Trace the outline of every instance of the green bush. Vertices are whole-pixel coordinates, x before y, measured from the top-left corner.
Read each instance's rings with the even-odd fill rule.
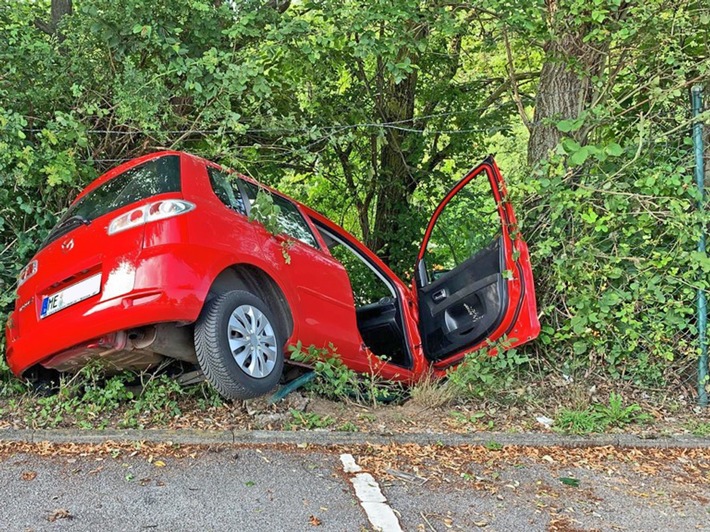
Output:
[[[493,357],[488,353],[494,346],[467,355],[462,363],[450,371],[448,375],[448,386],[454,389],[456,394],[465,399],[483,399],[494,396],[498,396],[520,378],[529,365],[530,358],[516,349],[505,349],[502,345],[498,347],[498,353]]]

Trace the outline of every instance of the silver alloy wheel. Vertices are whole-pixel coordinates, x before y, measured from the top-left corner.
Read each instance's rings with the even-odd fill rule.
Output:
[[[227,335],[230,351],[240,369],[253,378],[264,378],[271,374],[276,364],[277,356],[277,350],[276,339],[273,328],[266,316],[256,307],[246,304],[236,308],[229,317]]]

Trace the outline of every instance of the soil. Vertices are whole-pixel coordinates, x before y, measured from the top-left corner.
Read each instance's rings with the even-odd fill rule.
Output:
[[[612,391],[623,395],[624,405],[638,405],[647,418],[643,423],[631,423],[609,428],[606,432],[626,432],[650,438],[683,434],[710,435],[710,409],[694,406],[688,397],[670,397],[666,394],[608,385],[599,382],[592,386],[568,385],[556,383],[546,386],[529,385],[520,389],[499,392],[493,397],[476,400],[456,400],[445,406],[431,406],[440,398],[435,385],[416,398],[389,404],[362,404],[346,398],[339,401],[329,400],[309,392],[297,390],[276,404],[270,404],[269,397],[243,402],[227,403],[217,407],[206,407],[191,396],[178,398],[179,415],[172,415],[166,411],[148,412],[132,417],[132,425],[125,424],[130,403],[110,412],[93,415],[90,411],[53,417],[42,411],[37,397],[27,394],[13,398],[0,398],[0,428],[183,428],[210,430],[305,430],[356,431],[382,434],[397,433],[463,433],[485,431],[512,432],[551,432],[561,430],[550,423],[563,407],[582,410],[591,404],[606,404]]]

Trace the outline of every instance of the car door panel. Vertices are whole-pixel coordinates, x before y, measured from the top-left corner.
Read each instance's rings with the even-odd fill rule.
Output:
[[[507,307],[506,282],[501,273],[501,238],[497,239],[489,246],[454,269],[420,289],[420,308],[423,340],[427,348],[428,357],[432,360],[438,360],[453,350],[462,348],[484,339],[501,319]]]
[[[416,286],[419,308],[419,325],[425,356],[439,369],[457,362],[467,353],[500,340],[508,348],[534,338],[539,332],[528,251],[518,229],[514,213],[506,197],[505,186],[493,159],[489,158],[472,170],[449,192],[435,211],[427,229],[416,267]],[[489,202],[488,209],[476,210],[479,202],[485,199]]]

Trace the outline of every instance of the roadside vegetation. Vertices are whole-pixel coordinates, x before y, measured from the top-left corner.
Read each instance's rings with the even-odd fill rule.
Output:
[[[710,434],[710,418],[681,401],[651,395],[629,386],[623,389],[609,385],[602,390],[562,380],[556,381],[527,367],[515,351],[496,357],[472,356],[446,379],[427,378],[411,387],[397,385],[374,376],[358,375],[346,367],[332,351],[295,346],[294,359],[312,364],[315,376],[302,386],[281,397],[275,395],[244,402],[225,402],[207,382],[183,386],[178,380],[180,368],[167,367],[155,372],[124,372],[108,377],[99,365],[89,365],[79,373],[39,387],[14,378],[3,378],[0,391],[0,428],[27,428],[134,429],[159,428],[322,430],[350,432],[385,431],[417,432],[539,431],[581,435],[622,431],[651,435],[690,434],[701,437]],[[300,367],[290,367],[291,376],[309,371]]]

